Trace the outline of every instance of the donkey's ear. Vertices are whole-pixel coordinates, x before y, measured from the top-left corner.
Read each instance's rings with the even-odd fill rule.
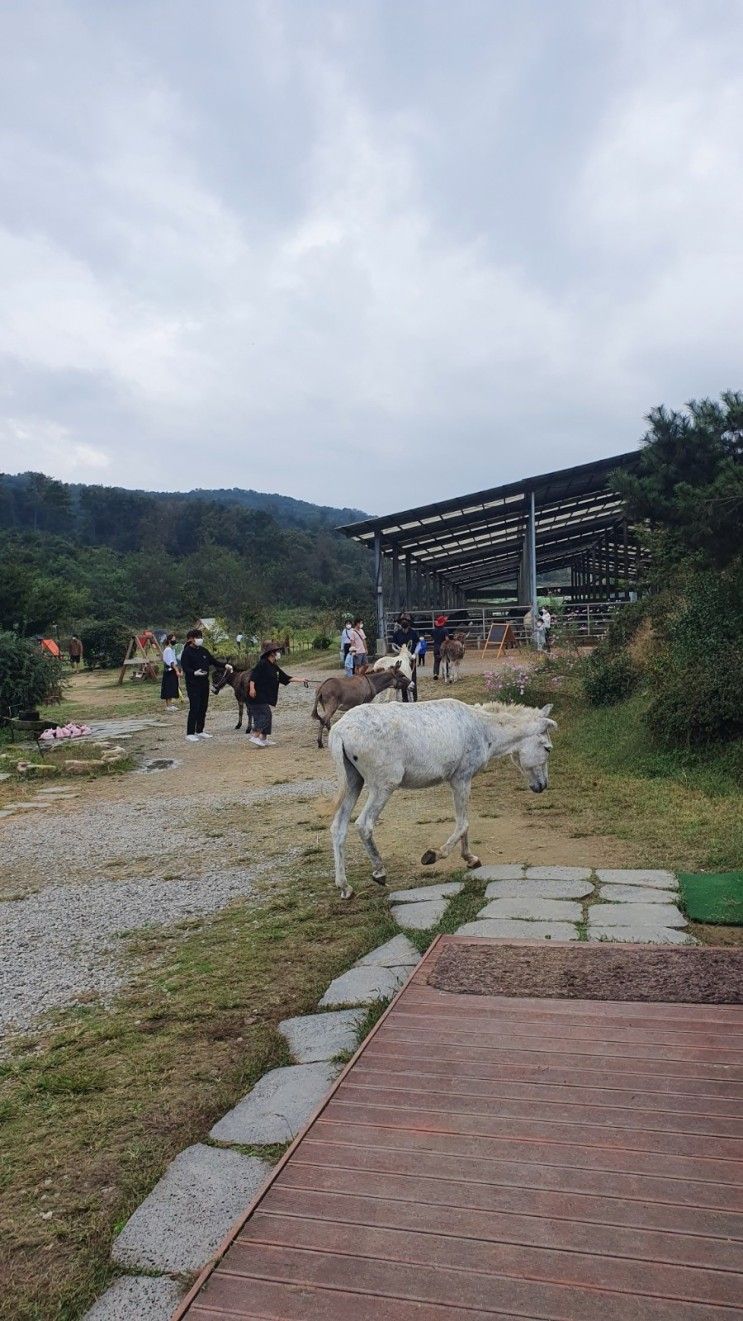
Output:
[[[547,717],[549,716],[553,707],[553,703],[547,703],[540,711],[540,715]]]

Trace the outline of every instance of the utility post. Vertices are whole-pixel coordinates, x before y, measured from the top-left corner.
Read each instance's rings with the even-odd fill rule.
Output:
[[[376,655],[380,656],[385,654],[386,650],[384,607],[383,562],[381,533],[375,530],[374,537],[374,572],[376,603],[377,623]]]

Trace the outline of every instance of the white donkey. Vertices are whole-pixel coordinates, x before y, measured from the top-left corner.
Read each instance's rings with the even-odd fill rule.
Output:
[[[386,880],[385,867],[373,838],[373,830],[390,796],[398,788],[425,788],[447,781],[451,787],[456,817],[456,828],[440,849],[428,849],[420,861],[428,866],[447,856],[458,842],[468,867],[478,867],[481,861],[469,850],[467,813],[472,777],[494,758],[514,754],[533,791],[538,793],[549,787],[548,764],[551,743],[549,731],[557,723],[549,718],[551,704],[539,709],[495,702],[474,706],[450,698],[416,705],[362,706],[346,713],[330,732],[329,747],[336,767],[340,794],[331,827],[336,883],[344,900],[351,897],[345,866],[345,843],[352,810],[365,786],[369,795],[356,824],[363,844],[373,864],[373,880],[382,885]]]
[[[416,675],[416,663],[415,658],[408,648],[407,644],[403,644],[398,653],[382,656],[376,661],[372,667],[374,671],[380,671],[396,668],[399,664],[399,671],[412,685],[415,681]],[[390,688],[376,699],[378,704],[397,700],[397,693]],[[408,700],[405,695],[402,700]]]

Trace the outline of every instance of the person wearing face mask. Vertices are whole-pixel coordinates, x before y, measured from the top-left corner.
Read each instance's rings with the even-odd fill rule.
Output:
[[[261,650],[261,656],[257,664],[253,669],[249,683],[248,696],[254,731],[249,741],[260,747],[276,746],[269,736],[272,729],[272,713],[277,703],[279,686],[294,683],[302,683],[308,688],[308,681],[291,677],[280,668],[278,662],[281,656],[280,646],[274,642],[265,642]]]
[[[185,679],[189,705],[186,740],[194,742],[213,737],[204,732],[204,727],[209,698],[209,666],[226,669],[230,673],[233,668],[228,662],[213,656],[203,644],[203,637],[199,629],[191,629],[187,634],[186,643],[181,654],[181,666]]]
[[[350,634],[350,644],[349,655],[352,659],[352,673],[359,673],[368,663],[368,650],[366,637],[363,627],[363,619],[359,616],[354,619]]]
[[[175,634],[169,634],[162,654],[163,660],[163,669],[161,685],[161,698],[165,703],[165,710],[171,712],[177,709],[173,704],[180,697],[178,664],[175,649],[176,638]]]

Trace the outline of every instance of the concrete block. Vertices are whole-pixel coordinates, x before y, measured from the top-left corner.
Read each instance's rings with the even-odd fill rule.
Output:
[[[421,956],[416,948],[405,935],[400,934],[356,961],[354,967],[374,966],[379,967],[414,967],[420,960]]]
[[[144,1276],[123,1276],[112,1284],[85,1315],[82,1321],[144,1321],[169,1321],[186,1287],[167,1276],[158,1277]]]
[[[476,870],[478,879],[483,879],[487,881],[504,881],[517,880],[524,877],[525,869],[523,865],[515,864],[499,864],[495,865],[486,865]]]
[[[446,911],[447,899],[435,899],[414,903],[408,903],[395,906],[391,909],[391,916],[400,926],[416,930],[426,930],[438,924]]]
[[[659,925],[640,924],[634,925],[627,921],[627,925],[602,927],[598,926],[590,927],[588,933],[589,942],[618,942],[685,945],[695,945],[700,943],[686,931]]]
[[[687,923],[685,917],[674,904],[633,903],[629,904],[609,903],[598,903],[588,908],[588,927],[628,925],[637,926],[646,925],[650,927],[684,927]]]
[[[297,1063],[302,1064],[331,1060],[340,1054],[354,1049],[357,1044],[358,1029],[366,1016],[365,1009],[349,1009],[338,1011],[292,1018],[279,1023],[278,1030],[286,1039],[293,1058]]]
[[[572,881],[587,880],[591,877],[591,869],[587,867],[579,867],[555,865],[556,866],[535,866],[527,868],[526,877],[531,880],[559,880]]]
[[[210,1130],[210,1138],[224,1142],[250,1145],[280,1143],[292,1140],[302,1128],[328,1091],[339,1070],[328,1062],[317,1062],[274,1069],[262,1077],[247,1095]]]
[[[493,920],[484,919],[465,924],[457,930],[456,935],[486,938],[509,939],[548,940],[563,941],[576,940],[578,936],[576,927],[570,923],[539,921],[522,921],[513,919]]]
[[[464,887],[462,882],[448,882],[434,885],[394,891],[388,895],[390,903],[410,903],[450,898],[460,893]]]
[[[597,875],[600,881],[608,883],[626,884],[648,886],[657,888],[678,889],[678,880],[672,872],[665,870],[639,869],[597,869]]]
[[[520,919],[550,921],[579,922],[582,917],[582,908],[579,903],[565,900],[545,899],[535,896],[526,895],[522,898],[509,897],[492,900],[478,914],[478,919]]]
[[[369,1005],[377,1001],[391,998],[407,978],[410,970],[406,967],[391,968],[370,966],[352,968],[335,979],[328,988],[319,1003],[322,1008],[346,1005]]]
[[[507,898],[538,897],[544,899],[582,899],[592,894],[594,888],[590,881],[539,881],[523,880],[513,880],[493,881],[486,887],[485,894],[486,899]]]
[[[263,1160],[199,1144],[188,1148],[177,1156],[153,1190],[131,1217],[115,1241],[112,1250],[112,1260],[123,1267],[175,1273],[197,1272],[211,1257],[233,1222],[248,1204],[270,1172],[271,1167]]]
[[[657,904],[668,904],[675,896],[667,889],[654,889],[648,886],[635,886],[623,884],[602,884],[599,889],[599,897],[609,902]]]

